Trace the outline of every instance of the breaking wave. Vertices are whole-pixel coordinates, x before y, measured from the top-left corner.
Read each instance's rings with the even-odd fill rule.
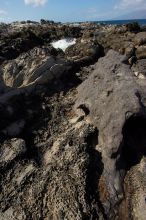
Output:
[[[58,49],[62,49],[64,51],[70,46],[76,44],[76,39],[74,38],[66,38],[56,41],[52,42],[51,44],[54,48]]]

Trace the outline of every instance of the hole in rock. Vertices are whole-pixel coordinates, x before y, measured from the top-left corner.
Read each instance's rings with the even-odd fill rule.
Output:
[[[143,155],[146,155],[146,118],[143,116],[131,116],[126,122],[124,126],[123,127],[122,134],[123,132],[123,139],[122,143],[120,147],[120,157],[118,161],[117,162],[117,169],[119,170],[121,169],[128,170],[133,166],[137,164],[141,161]]]
[[[87,117],[88,114],[89,116],[90,111],[88,107],[84,104],[81,104],[78,108],[78,109],[82,109]]]

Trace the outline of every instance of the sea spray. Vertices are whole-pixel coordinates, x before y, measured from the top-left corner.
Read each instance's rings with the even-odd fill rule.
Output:
[[[76,44],[76,39],[74,38],[66,38],[56,41],[52,42],[51,44],[54,48],[58,49],[62,49],[64,51],[70,46]]]

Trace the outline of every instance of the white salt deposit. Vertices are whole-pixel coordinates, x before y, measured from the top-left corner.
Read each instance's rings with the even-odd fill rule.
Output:
[[[64,51],[70,46],[76,44],[76,39],[74,38],[66,38],[56,41],[52,42],[51,44],[54,48],[58,49],[62,49]]]

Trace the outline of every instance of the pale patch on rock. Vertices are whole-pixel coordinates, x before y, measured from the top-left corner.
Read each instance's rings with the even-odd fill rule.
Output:
[[[27,220],[26,216],[23,210],[19,211],[16,210],[11,207],[9,208],[5,211],[6,212],[0,213],[0,220]]]
[[[26,152],[25,141],[21,139],[17,139],[15,138],[4,142],[4,144],[0,149],[0,165],[4,165],[13,160],[17,157],[21,155],[21,154]]]
[[[18,185],[22,184],[23,181],[32,174],[35,170],[35,168],[33,164],[28,164],[30,165],[25,166],[22,171],[22,172],[18,174],[20,175],[16,178],[15,182],[16,181]]]
[[[47,150],[44,155],[44,164],[47,165],[50,163],[51,163],[52,160],[56,160],[57,153],[59,152],[60,145],[61,139],[59,139],[54,142],[52,147],[50,148],[52,149]]]

